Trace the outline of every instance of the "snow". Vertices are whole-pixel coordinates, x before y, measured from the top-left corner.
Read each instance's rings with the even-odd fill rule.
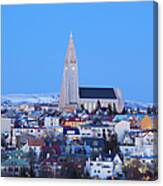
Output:
[[[11,94],[3,95],[2,98],[2,103],[7,103],[7,102],[9,103],[18,104],[27,103],[25,104],[34,103],[54,103],[58,102],[59,98],[59,94],[50,93],[48,94]]]
[[[57,103],[59,100],[59,93],[41,93],[39,94],[12,94],[2,95],[1,100],[2,104],[5,103],[20,104],[27,103],[25,104],[36,103]],[[139,107],[141,109],[145,109],[149,106],[152,106],[152,103],[146,103],[138,101],[126,100],[125,101],[125,106],[128,108],[135,108]]]

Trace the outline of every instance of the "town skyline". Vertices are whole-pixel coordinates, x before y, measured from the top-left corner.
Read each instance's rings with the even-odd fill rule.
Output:
[[[80,86],[118,87],[122,88],[125,99],[136,100],[147,102],[153,102],[153,60],[152,56],[153,42],[151,38],[152,32],[150,21],[152,8],[152,2],[142,3],[142,11],[138,2],[131,7],[130,3],[125,3],[119,8],[119,12],[115,11],[116,3],[107,4],[103,3],[98,3],[98,7],[94,4],[84,4],[80,5],[72,4],[65,4],[61,9],[61,5],[44,6],[44,10],[42,9],[43,5],[38,5],[37,8],[33,5],[24,7],[15,6],[10,9],[10,6],[2,6],[3,19],[5,20],[2,31],[3,38],[2,63],[2,94],[29,93],[45,93],[52,92],[56,93],[60,92],[61,86],[61,82],[65,57],[69,34],[72,30],[77,56],[77,61],[79,68],[79,82]],[[129,6],[133,11],[127,11],[122,16],[123,10]],[[144,68],[148,70],[149,76],[143,76],[144,72]],[[92,15],[88,15],[89,6],[92,6]],[[140,30],[134,32],[134,28],[142,26]],[[79,26],[77,19],[83,20]],[[81,18],[82,12],[85,12],[84,18]],[[130,31],[125,27],[129,23]],[[65,24],[65,19],[72,20]],[[121,19],[123,19],[125,24],[121,25]],[[141,25],[145,20],[147,25]],[[18,34],[19,29],[23,31]],[[137,91],[144,90],[144,86],[146,91]],[[102,21],[98,21],[99,17]],[[37,11],[37,15],[34,13]],[[147,34],[147,28],[149,31]],[[22,16],[20,17],[20,12]],[[10,25],[6,23],[11,23]],[[92,27],[89,25],[91,23]]]

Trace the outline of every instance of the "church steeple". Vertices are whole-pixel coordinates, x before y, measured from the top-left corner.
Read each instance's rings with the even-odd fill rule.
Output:
[[[72,32],[70,32],[69,38],[68,49],[67,47],[66,57],[66,61],[72,63],[76,63],[76,54],[74,44]]]
[[[62,86],[61,90],[59,107],[62,109],[67,107],[76,108],[77,106],[79,97],[78,92],[79,87],[78,86],[78,72],[76,55],[73,38],[72,33],[73,32],[70,32],[68,46],[66,53],[64,69],[63,76]]]

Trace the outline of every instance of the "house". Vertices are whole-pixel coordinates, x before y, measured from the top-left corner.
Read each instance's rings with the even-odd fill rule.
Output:
[[[46,130],[46,128],[44,127],[28,127],[24,128],[24,127],[22,128],[12,128],[12,144],[15,145],[17,144],[18,140],[18,138],[23,138],[21,137],[29,135],[31,136],[39,138],[43,136],[45,134]]]
[[[118,137],[118,141],[121,142],[122,142],[123,139],[126,133],[128,133],[130,130],[130,123],[127,121],[123,121],[123,120],[115,124],[115,129],[114,127],[116,134],[117,132]]]
[[[117,154],[116,154],[113,160],[114,167],[113,168],[113,173],[114,177],[118,177],[118,178],[123,176],[123,170],[122,169],[123,165],[123,161],[119,155]]]
[[[130,116],[126,115],[122,114],[124,115],[120,114],[119,115],[115,115],[115,116],[112,121],[112,122],[116,122],[117,123],[123,120],[124,121],[128,121],[128,117]]]
[[[133,159],[138,159],[142,164],[152,166],[156,166],[158,163],[158,156],[138,156],[134,155],[136,156],[132,155],[127,156],[125,158],[125,162],[132,162]]]
[[[44,140],[41,138],[31,138],[31,136],[28,140],[28,147],[32,149],[36,152],[37,156],[38,157],[39,157],[41,150],[41,149],[44,144]]]
[[[63,119],[61,125],[64,127],[68,127],[66,126],[73,127],[80,127],[78,126],[82,125],[86,123],[85,120],[82,120],[78,118],[66,118],[68,119]]]
[[[87,161],[86,160],[85,173],[89,175],[90,178],[107,179],[111,179],[113,177],[114,173],[113,174],[114,164],[112,160],[111,162],[111,158],[106,160],[102,160],[100,156],[95,159],[97,160],[91,160],[89,157]]]
[[[152,156],[157,155],[157,131],[148,130],[146,131],[139,130],[137,131],[130,131],[128,134],[127,132],[121,144],[120,145],[121,152],[122,152],[124,156],[132,155],[137,156]]]
[[[51,177],[52,178],[57,177],[57,171],[58,167],[57,158],[52,157],[48,157],[44,159],[40,164],[39,173],[39,177],[43,177],[47,178]]]
[[[56,116],[48,116],[44,118],[44,125],[46,128],[55,126],[59,126],[60,120],[60,118]]]
[[[8,177],[10,176],[11,177],[28,176],[29,176],[29,173],[30,165],[28,161],[24,159],[20,159],[22,158],[20,156],[16,157],[8,156],[10,157],[6,160],[2,162],[1,167],[1,173],[3,177],[7,176]]]
[[[109,136],[111,131],[113,130],[113,126],[111,122],[108,124],[110,125],[106,124],[86,124],[79,127],[80,132],[80,136],[84,138],[86,137],[89,138],[87,137],[93,138],[91,137],[96,138],[103,138],[107,140],[109,140]]]
[[[6,133],[10,135],[12,123],[12,120],[9,118],[1,118],[1,133]]]
[[[152,119],[147,115],[145,115],[145,117],[141,120],[140,125],[141,129],[144,130],[151,130],[153,127],[152,123]]]
[[[87,137],[82,137],[82,139],[85,145],[89,146],[91,147],[91,151],[93,155],[99,154],[103,152],[103,153],[107,151],[107,147],[106,146],[107,144],[105,139],[101,138],[97,138],[91,137],[93,138]]]
[[[74,139],[72,138],[76,139],[80,138],[80,132],[78,128],[74,127],[63,127],[63,135],[68,137],[69,138]]]

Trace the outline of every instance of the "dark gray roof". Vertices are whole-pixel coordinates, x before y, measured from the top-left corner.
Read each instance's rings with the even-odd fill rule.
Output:
[[[113,88],[95,88],[83,87],[79,87],[79,97],[82,98],[97,99],[116,99],[116,96]]]

